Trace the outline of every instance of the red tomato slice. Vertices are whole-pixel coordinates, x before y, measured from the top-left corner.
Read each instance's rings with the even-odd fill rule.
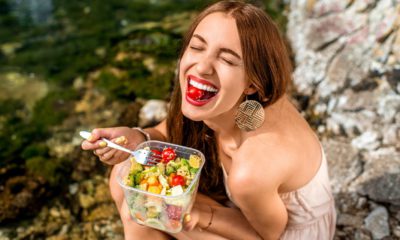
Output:
[[[171,148],[165,148],[162,152],[161,157],[162,155],[162,162],[164,163],[168,163],[170,161],[175,159],[176,158],[176,154],[174,150]]]
[[[174,175],[176,176],[173,176],[171,183],[172,186],[176,186],[178,185],[185,186],[185,178],[183,176],[179,175]]]

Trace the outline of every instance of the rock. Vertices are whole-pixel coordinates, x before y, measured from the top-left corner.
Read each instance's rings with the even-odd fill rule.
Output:
[[[337,223],[337,225],[342,226],[349,226],[353,227],[358,228],[363,225],[363,218],[361,218],[361,217],[348,214],[338,214]]]
[[[400,157],[399,153],[400,145],[400,78],[398,73],[400,68],[400,1],[384,0],[355,0],[351,1],[313,0],[304,1],[290,1],[290,11],[288,17],[287,33],[294,53],[295,67],[293,75],[294,90],[300,98],[309,99],[302,109],[304,114],[323,136],[329,136],[329,140],[323,141],[329,163],[329,173],[338,211],[338,226],[335,239],[397,239],[396,227],[400,223],[397,215],[400,197],[398,185],[400,181]],[[378,235],[372,230],[374,215],[370,207],[384,202],[389,209],[384,234]],[[359,219],[368,219],[368,229],[363,226],[357,226]],[[316,117],[322,119],[315,122]],[[390,227],[388,223],[390,214]]]
[[[12,42],[14,43],[5,43],[1,45],[0,44],[0,49],[6,57],[10,57],[14,56],[16,51],[23,46],[21,43],[17,42]]]
[[[354,240],[370,240],[373,238],[369,235],[371,235],[367,230],[361,229],[356,229],[355,232],[354,236]]]
[[[339,38],[343,35],[350,33],[363,26],[366,25],[367,17],[365,14],[359,14],[347,12],[335,14],[331,14],[321,18],[307,20],[304,31],[305,33],[306,39],[308,39],[308,47],[311,49],[316,50],[323,47]]]
[[[384,18],[377,22],[373,22],[371,25],[371,29],[370,30],[375,36],[376,40],[381,41],[381,40],[386,38],[391,32],[393,32],[395,27],[397,27],[398,21],[398,10],[389,6],[390,7],[387,7]],[[374,15],[371,14],[371,19]],[[385,1],[380,1],[383,2]]]
[[[350,1],[349,0],[337,1],[321,0],[323,1],[320,1],[316,2],[314,6],[312,6],[312,17],[316,18],[320,17],[324,15],[341,12],[346,9]]]
[[[395,174],[386,174],[382,176],[375,179],[371,179],[363,184],[362,189],[362,193],[366,194],[372,199],[376,201],[383,202],[388,202],[393,204],[400,205],[400,191],[398,187],[400,180],[400,173]]]
[[[372,211],[365,220],[365,227],[372,233],[373,239],[381,239],[389,235],[390,234],[390,230],[388,220],[388,211],[383,207],[378,207]]]
[[[72,195],[76,194],[78,191],[79,185],[76,183],[72,183],[74,184],[70,184],[69,187],[69,193]]]
[[[393,91],[397,91],[397,95],[398,94],[400,93],[400,80],[399,82],[400,76],[400,66],[399,68],[395,68],[392,70],[388,72],[388,76],[387,79],[388,83]],[[399,54],[399,64],[400,62],[400,52]],[[399,52],[400,50],[400,41],[399,43]],[[399,35],[399,42],[400,40],[400,34]],[[398,32],[400,33],[400,31]]]
[[[88,208],[89,208],[95,205],[96,203],[96,201],[94,197],[86,194],[79,194],[79,202],[81,207],[85,209]]]
[[[377,112],[382,118],[383,122],[388,123],[394,122],[393,121],[396,114],[396,113],[400,112],[400,95],[392,93],[386,96],[382,96],[382,98],[380,98]]]
[[[352,6],[350,7],[354,8],[354,10],[358,12],[362,12],[366,10],[368,7],[372,6],[375,2],[375,0],[355,0]]]
[[[167,114],[167,104],[165,101],[159,100],[148,100],[143,106],[140,111],[139,116],[139,126],[141,127],[145,127],[154,125],[160,122],[166,118]]]
[[[393,44],[392,49],[393,54],[394,52],[394,57],[396,58],[398,63],[399,63],[400,55],[400,31],[398,30],[396,34],[396,37]]]
[[[362,174],[357,179],[353,181],[350,188],[355,190],[373,200],[379,202],[389,203],[396,205],[400,205],[400,188],[398,188],[398,184],[400,181],[400,153],[387,151],[386,153],[368,154],[364,154],[365,161],[364,170]]]
[[[383,135],[383,139],[382,143],[386,145],[400,146],[400,126],[392,125],[386,125],[382,127],[382,131],[386,134]]]
[[[91,211],[87,217],[85,217],[85,221],[91,221],[89,222],[105,219],[109,219],[111,215],[112,217],[114,214],[117,218],[119,216],[115,205],[113,204],[102,204],[97,207],[96,207]]]
[[[130,126],[130,127],[134,126],[138,126],[139,122],[139,117],[138,117],[140,109],[142,108],[142,104],[137,101],[135,101],[129,104],[123,109],[119,119],[118,120],[119,125],[124,126]]]
[[[327,129],[340,136],[344,130],[345,135],[349,137],[356,137],[360,133],[368,131],[374,128],[374,123],[371,121],[365,121],[365,119],[375,119],[377,114],[372,111],[367,110],[363,110],[359,112],[333,112],[330,116],[326,121],[327,125]]]
[[[395,226],[397,227],[394,227],[393,231],[393,235],[399,238],[400,238],[400,226]]]
[[[324,140],[323,144],[326,156],[328,161],[329,167],[329,173],[332,189],[334,193],[342,192],[346,190],[348,185],[360,174],[362,170],[362,166],[359,158],[355,149],[346,141],[328,140]]]
[[[349,89],[343,92],[339,98],[337,103],[336,108],[346,111],[359,111],[367,108],[370,106],[375,105],[376,101],[375,97],[370,95],[372,95],[370,91],[355,92]]]
[[[365,132],[356,138],[353,139],[351,143],[355,148],[361,149],[365,149],[372,150],[376,149],[380,146],[379,137],[380,137],[378,132],[374,131],[367,131]]]
[[[33,110],[35,103],[41,99],[46,96],[50,89],[47,83],[36,77],[34,74],[30,75],[25,75],[18,72],[13,72],[9,71],[11,72],[0,73],[0,89],[2,89],[2,93],[0,96],[0,100],[13,99],[19,100],[23,101],[25,105],[29,110]]]
[[[4,190],[0,192],[0,223],[5,223],[5,222],[17,219],[19,217],[26,216],[30,216],[37,213],[43,203],[42,201],[45,196],[45,187],[43,179],[37,179],[27,176],[16,176],[8,179],[5,184]]]

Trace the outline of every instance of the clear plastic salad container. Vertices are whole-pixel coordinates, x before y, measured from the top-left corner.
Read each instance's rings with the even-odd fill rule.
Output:
[[[150,148],[151,150],[155,149],[161,151],[166,148],[170,148],[174,149],[177,157],[188,159],[193,155],[200,159],[201,159],[198,170],[189,184],[182,193],[173,195],[167,195],[157,194],[139,189],[134,187],[128,186],[124,180],[130,173],[132,162],[127,160],[120,164],[117,173],[117,181],[123,189],[127,203],[132,219],[138,223],[144,225],[164,231],[172,233],[176,233],[182,230],[183,219],[186,213],[189,213],[194,202],[199,182],[200,174],[205,161],[204,155],[199,151],[195,149],[159,141],[146,141],[137,146],[137,149]]]

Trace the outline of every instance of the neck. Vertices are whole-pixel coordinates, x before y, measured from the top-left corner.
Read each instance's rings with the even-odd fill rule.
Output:
[[[238,108],[233,108],[233,109],[214,118],[210,119],[204,120],[204,123],[215,132],[217,138],[235,142],[236,145],[239,146],[241,141],[243,132],[237,126],[235,122],[235,116],[237,109]]]

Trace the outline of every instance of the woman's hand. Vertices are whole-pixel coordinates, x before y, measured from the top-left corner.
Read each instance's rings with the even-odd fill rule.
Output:
[[[98,156],[101,161],[107,164],[112,165],[117,164],[123,161],[129,157],[129,154],[125,152],[108,147],[106,142],[102,141],[101,138],[105,138],[110,140],[116,143],[129,149],[135,149],[137,145],[146,140],[144,136],[141,132],[128,127],[116,127],[114,128],[99,128],[95,129],[91,132],[91,136],[86,140],[82,142],[81,146],[83,150],[93,150],[93,153]]]
[[[191,231],[197,227],[201,229],[203,229],[208,228],[210,223],[211,223],[213,216],[212,208],[219,207],[217,206],[221,205],[212,199],[202,194],[198,193],[194,204],[190,213],[185,216],[183,221],[184,225],[184,229],[187,231]]]

